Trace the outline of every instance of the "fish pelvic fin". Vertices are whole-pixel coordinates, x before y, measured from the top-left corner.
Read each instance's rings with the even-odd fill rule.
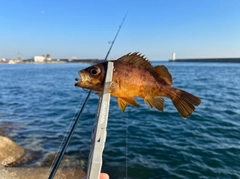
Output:
[[[119,98],[118,99],[118,105],[121,111],[124,112],[126,107],[128,104],[135,107],[138,107],[138,105],[136,101],[135,101],[133,97],[121,97]]]
[[[157,76],[157,77],[164,81],[167,85],[172,85],[172,77],[170,73],[169,73],[167,68],[163,65],[159,66],[155,66],[153,69],[153,71]]]
[[[161,112],[163,112],[164,106],[164,98],[160,97],[155,97],[151,98],[145,97],[144,100],[145,103],[148,104],[148,105],[151,109],[153,107],[155,108]]]
[[[182,90],[177,89],[173,89],[177,92],[176,93],[175,97],[172,98],[172,101],[174,105],[182,117],[185,119],[191,115],[195,109],[195,106],[197,106],[201,103],[201,99],[189,93]]]

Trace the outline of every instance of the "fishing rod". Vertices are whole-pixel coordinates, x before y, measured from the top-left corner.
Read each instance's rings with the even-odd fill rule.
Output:
[[[73,125],[61,150],[61,151],[58,156],[49,175],[48,179],[53,179],[60,164],[64,154],[68,146],[75,129],[80,119],[84,109],[87,103],[92,91],[90,90],[88,93],[88,94],[78,115]],[[124,17],[113,40],[109,49],[104,60],[106,61],[114,44],[124,22],[127,16],[128,12],[127,12]]]
[[[118,30],[115,36],[113,42],[112,40],[111,45],[108,51],[104,60],[107,60],[108,57],[112,48],[117,37],[124,22],[128,14],[128,12],[127,12],[124,17],[121,24],[120,25]]]

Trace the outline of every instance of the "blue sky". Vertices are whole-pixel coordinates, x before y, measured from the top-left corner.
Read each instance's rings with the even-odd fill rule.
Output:
[[[23,0],[7,1],[1,0],[0,17],[0,58],[17,58],[19,53],[22,58],[30,58],[36,55],[46,55],[48,52],[52,58],[69,58],[74,56],[78,58],[104,58],[110,46],[109,41],[112,41],[125,14],[128,10],[128,15],[110,54],[109,58],[117,58],[127,53],[138,51],[146,55],[149,60],[166,60],[171,58],[173,52],[175,52],[177,58],[231,57],[240,57],[240,0],[132,0],[107,0],[103,1],[83,0]]]

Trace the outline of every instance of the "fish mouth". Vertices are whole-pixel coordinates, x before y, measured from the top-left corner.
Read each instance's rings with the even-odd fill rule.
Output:
[[[75,86],[80,86],[80,84],[83,80],[84,82],[85,77],[84,79],[84,75],[81,71],[79,72],[78,73],[80,77],[81,78],[75,78],[75,81],[77,81],[77,83],[75,83]]]
[[[77,81],[77,83],[75,83],[75,86],[79,86],[79,84],[81,81],[81,79],[75,78],[75,81]]]
[[[80,78],[77,78],[74,80],[78,82],[74,84],[76,85],[74,86],[78,86],[81,87],[82,82],[83,83],[90,82],[91,78],[90,80],[90,77],[83,72],[81,71],[77,72],[79,73]]]

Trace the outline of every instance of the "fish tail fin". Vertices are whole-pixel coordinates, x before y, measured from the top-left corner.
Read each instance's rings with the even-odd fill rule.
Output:
[[[189,93],[182,90],[176,89],[174,89],[176,93],[174,97],[173,96],[172,101],[174,105],[180,114],[184,119],[190,116],[195,109],[194,105],[195,106],[197,106],[201,103],[201,99]]]

